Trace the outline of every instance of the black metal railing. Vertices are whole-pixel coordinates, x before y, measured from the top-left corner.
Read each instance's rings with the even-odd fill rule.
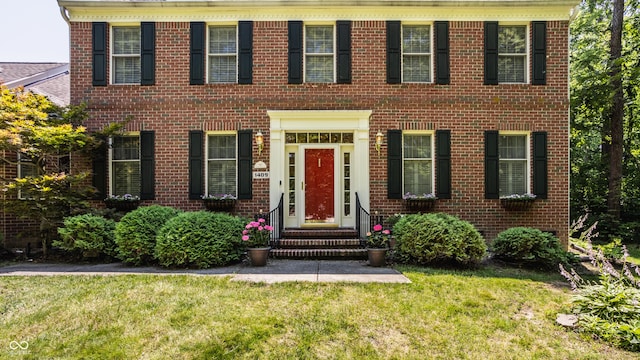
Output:
[[[367,232],[371,231],[372,227],[370,213],[362,207],[359,197],[358,193],[356,191],[356,231],[357,231],[361,246],[365,248],[366,244]]]
[[[258,214],[254,217],[257,219],[260,218],[264,218],[267,224],[273,227],[270,237],[270,246],[273,248],[278,248],[284,227],[284,210],[283,206],[284,202],[284,195],[282,193],[277,207],[272,210],[266,214]]]

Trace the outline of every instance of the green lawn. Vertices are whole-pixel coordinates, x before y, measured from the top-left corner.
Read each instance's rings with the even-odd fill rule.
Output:
[[[566,304],[571,294],[561,277],[520,270],[489,267],[474,271],[435,270],[426,268],[400,267],[413,284],[284,283],[271,285],[234,282],[226,278],[199,276],[156,276],[152,275],[25,277],[0,277],[0,358],[19,359],[388,359],[628,359],[638,355],[619,350],[564,329],[554,324],[556,314]],[[28,344],[28,349],[18,349],[15,344]]]

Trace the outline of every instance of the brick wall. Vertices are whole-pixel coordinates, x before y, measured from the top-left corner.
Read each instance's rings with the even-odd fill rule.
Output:
[[[483,86],[483,22],[450,22],[451,84],[386,84],[385,21],[354,21],[352,25],[352,84],[287,84],[287,23],[283,21],[254,22],[253,85],[223,84],[189,85],[189,23],[158,23],[156,30],[156,86],[116,85],[93,87],[91,83],[91,23],[71,23],[71,103],[87,102],[91,117],[87,124],[90,130],[101,128],[103,124],[132,117],[127,130],[154,130],[156,134],[156,203],[192,210],[203,208],[200,201],[188,200],[188,130],[261,129],[265,137],[265,148],[261,155],[254,149],[254,161],[268,161],[269,143],[267,110],[342,110],[369,109],[373,111],[370,123],[371,139],[379,129],[451,129],[452,199],[437,201],[436,210],[456,215],[473,223],[490,241],[500,231],[513,226],[531,226],[554,231],[566,243],[568,222],[568,74],[568,23],[564,21],[549,21],[547,31],[547,86],[534,86],[526,84]],[[536,201],[533,210],[521,213],[507,212],[500,207],[499,200],[484,200],[484,130],[548,131],[549,199]],[[371,210],[386,213],[403,212],[402,201],[386,199],[386,143],[379,156],[372,144],[370,148]],[[239,202],[238,213],[249,214],[268,207],[268,180],[253,180],[253,200]]]

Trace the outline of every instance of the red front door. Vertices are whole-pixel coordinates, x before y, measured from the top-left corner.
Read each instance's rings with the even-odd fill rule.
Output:
[[[334,149],[305,149],[305,216],[305,222],[310,223],[331,223],[335,222],[334,202]]]

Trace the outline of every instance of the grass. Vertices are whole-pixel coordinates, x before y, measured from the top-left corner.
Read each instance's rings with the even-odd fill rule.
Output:
[[[472,271],[439,270],[415,267],[401,267],[412,284],[287,283],[267,285],[231,281],[227,278],[200,276],[164,276],[142,275],[101,276],[0,277],[0,358],[25,359],[359,359],[628,359],[636,355],[625,352],[566,330],[554,323],[556,314],[566,306],[571,293],[559,275],[490,267]],[[11,349],[12,341],[29,344],[27,349]]]

